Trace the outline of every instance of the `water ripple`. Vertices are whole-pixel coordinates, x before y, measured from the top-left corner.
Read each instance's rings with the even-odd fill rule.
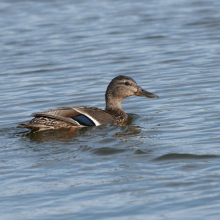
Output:
[[[1,78],[0,85],[0,150],[1,214],[1,219],[125,219],[178,219],[211,219],[219,216],[219,131],[219,84],[220,80],[219,69],[219,16],[220,3],[214,0],[148,1],[75,1],[65,0],[61,1],[33,0],[25,1],[12,0],[0,2]],[[118,75],[127,75],[135,79],[140,86],[158,95],[159,99],[146,99],[142,97],[129,97],[122,102],[122,107],[129,115],[129,122],[127,126],[121,127],[107,125],[91,128],[80,128],[74,133],[66,129],[34,133],[24,129],[16,128],[17,124],[31,119],[31,113],[66,106],[91,106],[105,108],[105,91],[111,79]]]

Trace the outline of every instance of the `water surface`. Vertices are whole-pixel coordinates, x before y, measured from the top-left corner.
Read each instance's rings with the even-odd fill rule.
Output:
[[[0,62],[1,68],[0,79],[0,185],[1,219],[118,219],[122,220],[141,219],[220,219],[220,179],[219,97],[220,76],[219,72],[220,54],[220,3],[214,0],[208,1],[185,0],[177,1],[96,1],[69,1],[12,0],[0,2],[0,31],[1,53]],[[110,80],[118,75],[126,75],[135,79],[140,86],[158,95],[160,99],[148,99],[141,97],[131,97],[124,100],[122,104],[124,110],[129,113],[130,121],[129,125],[121,127],[107,125],[96,127],[81,128],[74,133],[64,130],[33,133],[26,129],[16,129],[17,124],[31,119],[31,113],[66,106],[91,106],[105,108],[104,94]]]

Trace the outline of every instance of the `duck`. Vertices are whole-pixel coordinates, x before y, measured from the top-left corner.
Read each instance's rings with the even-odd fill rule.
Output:
[[[42,112],[38,112],[31,114],[34,118],[27,123],[18,125],[20,127],[27,128],[33,131],[39,131],[51,129],[70,128],[75,128],[87,126],[98,126],[108,124],[119,126],[124,126],[128,121],[128,116],[123,110],[121,106],[122,100],[130,96],[138,96],[150,98],[159,98],[158,96],[143,89],[137,84],[135,80],[130,77],[122,75],[120,75],[112,79],[107,88],[105,95],[106,106],[104,110],[100,108],[94,107],[81,106],[63,107],[52,109]]]

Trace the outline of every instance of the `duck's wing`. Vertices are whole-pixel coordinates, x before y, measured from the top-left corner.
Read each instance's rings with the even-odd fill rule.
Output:
[[[31,114],[35,117],[43,117],[50,118],[62,121],[69,123],[73,126],[97,126],[110,123],[113,121],[113,117],[109,114],[99,108],[89,107],[60,107],[62,108],[53,109],[43,112],[39,112]]]
[[[74,107],[74,109],[82,115],[90,119],[95,125],[96,126],[102,125],[110,123],[112,123],[114,119],[111,115],[99,108],[91,107]]]
[[[61,107],[63,108],[51,109],[44,112],[37,112],[32,114],[35,118],[39,117],[55,119],[60,121],[64,121],[71,124],[73,126],[80,126],[80,124],[72,118],[79,115],[79,113],[73,109],[69,107]]]

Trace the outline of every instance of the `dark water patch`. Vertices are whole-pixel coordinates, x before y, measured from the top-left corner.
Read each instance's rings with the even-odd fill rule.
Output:
[[[138,149],[135,151],[135,154],[139,154],[137,155],[142,154],[146,154],[146,152],[142,151],[144,150]]]
[[[155,39],[161,39],[166,38],[166,36],[160,35],[156,35],[154,36],[149,36],[138,38],[141,40]]]
[[[95,154],[104,156],[109,155],[122,153],[126,151],[125,149],[121,149],[108,147],[104,147],[100,148],[96,148],[92,150],[92,153]]]
[[[169,154],[163,155],[154,159],[155,161],[172,160],[195,160],[193,159],[197,160],[200,159],[198,160],[215,159],[220,158],[220,156],[216,155],[201,155],[185,154],[181,154],[171,153]]]

